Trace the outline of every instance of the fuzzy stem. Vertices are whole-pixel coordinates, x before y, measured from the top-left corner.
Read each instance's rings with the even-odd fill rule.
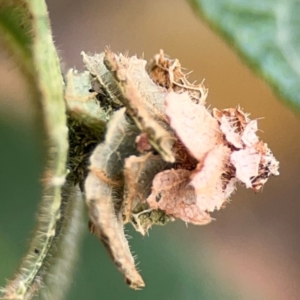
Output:
[[[38,299],[49,299],[62,300],[64,299],[70,285],[72,276],[76,261],[78,259],[79,247],[78,247],[81,243],[85,226],[84,219],[84,209],[85,203],[83,199],[83,195],[78,186],[73,186],[73,183],[68,180],[68,183],[66,183],[62,193],[63,197],[63,201],[61,209],[60,229],[58,230],[54,240],[53,245],[49,252],[50,254],[46,261],[45,266],[48,268],[46,276],[44,280],[44,288],[40,291]],[[44,270],[42,269],[39,274],[43,274]]]
[[[33,37],[32,53],[36,87],[39,92],[39,96],[41,103],[47,137],[48,155],[48,162],[44,178],[44,187],[41,207],[38,218],[37,226],[28,251],[23,258],[20,266],[12,281],[5,288],[1,299],[30,299],[34,293],[41,285],[41,276],[40,271],[47,268],[45,262],[53,246],[61,218],[62,188],[65,182],[68,145],[67,140],[67,134],[65,106],[63,98],[63,81],[59,64],[59,60],[53,43],[46,5],[44,1],[40,0],[28,0],[27,5],[31,18],[34,39]]]

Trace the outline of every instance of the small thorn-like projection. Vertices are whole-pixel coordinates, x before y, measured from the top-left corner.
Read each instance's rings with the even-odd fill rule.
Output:
[[[238,183],[259,192],[271,175],[278,175],[279,164],[268,147],[257,135],[257,120],[250,120],[248,115],[240,107],[224,109],[207,109],[206,102],[208,92],[203,83],[197,84],[188,82],[187,73],[183,72],[179,60],[168,58],[161,50],[148,65],[145,60],[114,53],[109,48],[103,53],[92,56],[82,53],[90,78],[90,89],[85,98],[95,97],[100,100],[98,109],[104,112],[109,120],[103,139],[93,151],[89,161],[88,174],[85,180],[86,199],[90,218],[89,228],[103,243],[118,269],[123,273],[126,282],[131,288],[140,289],[145,285],[138,271],[124,232],[124,224],[130,222],[137,231],[145,236],[152,225],[163,225],[176,219],[198,225],[204,225],[212,222],[211,212],[224,208]]]

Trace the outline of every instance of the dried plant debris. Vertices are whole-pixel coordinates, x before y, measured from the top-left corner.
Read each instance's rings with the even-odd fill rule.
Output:
[[[96,124],[106,123],[109,119],[109,115],[105,113],[105,111],[97,98],[98,93],[93,90],[91,84],[91,74],[87,71],[80,73],[76,70],[70,69],[66,76],[66,83],[65,98],[67,106],[68,111],[77,118],[83,119],[87,122],[92,122]]]
[[[144,282],[135,267],[134,260],[132,256],[124,233],[121,213],[118,207],[122,198],[123,175],[124,159],[130,153],[135,153],[134,146],[135,146],[136,130],[126,120],[123,108],[115,113],[108,125],[105,141],[96,148],[93,153],[90,160],[90,171],[85,183],[86,199],[89,210],[89,214],[95,233],[103,242],[119,270],[124,274],[127,283],[133,288],[138,289],[144,286]]]
[[[160,50],[160,53],[154,56],[154,59],[149,63],[148,68],[149,75],[152,80],[158,85],[164,87],[168,90],[178,93],[188,92],[190,99],[196,103],[205,104],[206,99],[208,92],[203,83],[197,84],[193,84],[188,81],[187,75],[183,73],[181,69],[181,65],[178,59],[172,60],[165,56],[163,50]]]
[[[106,128],[106,124],[110,117],[110,114],[102,107],[97,97],[97,93],[91,90],[91,76],[89,72],[85,71],[80,73],[75,70],[71,69],[66,76],[65,100],[67,105],[69,137],[69,146],[70,144],[68,166],[70,170],[75,184],[79,183],[82,189],[83,185],[83,182],[87,174],[88,160],[92,152],[98,143],[103,140]]]
[[[122,206],[123,218],[124,223],[131,221],[136,230],[143,235],[147,233],[149,228],[154,224],[163,225],[172,219],[160,213],[154,212],[148,209],[149,208],[145,200],[151,192],[151,186],[155,175],[164,170],[169,169],[172,165],[166,162],[158,155],[153,155],[150,151],[147,154],[138,156],[133,155],[125,159],[124,175],[125,177],[124,184],[124,198]],[[148,221],[150,217],[151,222]],[[146,214],[147,218],[144,218]]]
[[[103,63],[104,53],[98,54],[93,55],[95,56],[89,56],[82,52],[83,60],[92,78],[91,82],[91,86],[92,90],[96,92],[99,96],[99,99],[103,100],[108,109],[114,110],[122,106],[122,104],[119,99],[120,97],[120,92],[116,83],[113,78],[113,74],[111,74]]]
[[[200,209],[197,205],[196,196],[194,188],[189,184],[191,173],[190,171],[182,169],[176,169],[178,170],[171,169],[157,174],[153,180],[152,191],[151,195],[149,196],[147,200],[151,208],[155,209],[159,208],[168,214],[189,223],[192,223],[202,225],[209,223],[211,219],[210,215],[203,210]]]
[[[259,191],[271,175],[278,175],[279,164],[266,144],[257,137],[257,120],[251,120],[239,107],[220,110],[214,109],[210,112],[205,105],[208,91],[203,84],[191,84],[177,59],[173,60],[164,55],[163,50],[147,65],[143,59],[116,54],[108,48],[104,53],[91,56],[83,53],[84,61],[90,74],[89,78],[92,91],[100,100],[100,107],[109,119],[104,141],[100,142],[91,155],[88,177],[84,183],[92,230],[104,243],[117,267],[123,273],[128,284],[137,290],[145,285],[137,271],[123,229],[124,224],[131,222],[135,229],[145,235],[153,224],[163,225],[175,219],[180,219],[187,223],[204,225],[212,221],[211,212],[225,207],[238,182],[255,191]]]
[[[145,68],[146,62],[135,57],[129,58],[120,54],[119,56],[107,50],[104,56],[100,55],[96,55],[92,57],[84,54],[84,60],[89,70],[100,79],[98,83],[101,85],[102,78],[101,73],[97,74],[97,70],[102,70],[106,67],[111,73],[113,77],[108,87],[111,94],[118,95],[118,99],[127,109],[127,113],[130,114],[140,130],[144,131],[147,135],[150,143],[162,156],[167,161],[173,162],[174,158],[171,151],[172,145],[174,138],[161,124],[166,125],[166,117],[163,111],[163,107],[165,91],[153,83],[146,72]],[[100,68],[95,66],[100,60],[105,66]]]

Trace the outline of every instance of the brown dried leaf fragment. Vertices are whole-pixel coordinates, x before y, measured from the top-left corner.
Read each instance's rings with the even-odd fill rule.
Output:
[[[244,144],[244,145],[249,147],[253,146],[259,142],[259,139],[257,135],[256,134],[257,129],[258,131],[257,120],[250,120],[245,127],[241,136],[241,139]]]
[[[173,92],[180,93],[187,92],[192,100],[196,103],[205,104],[206,99],[208,92],[203,83],[197,84],[193,84],[188,81],[187,75],[183,73],[181,69],[181,65],[178,59],[171,59],[166,56],[162,50],[160,50],[159,54],[155,55],[154,58],[148,67],[149,77],[158,85],[164,87],[170,91],[175,91]]]
[[[125,280],[132,289],[139,289],[145,286],[142,278],[136,269],[133,257],[130,252],[129,246],[125,236],[121,218],[117,217],[113,202],[115,196],[118,192],[117,188],[113,188],[112,185],[101,180],[92,170],[88,176],[85,183],[86,191],[86,196],[90,219],[93,224],[93,233],[100,238],[107,250],[118,269],[122,272],[125,277]]]
[[[211,115],[203,105],[192,102],[188,94],[189,93],[177,94],[174,92],[169,92],[166,97],[166,113],[169,118],[171,127],[174,130],[181,141],[193,156],[199,161],[201,161],[207,153],[215,147],[222,139],[222,135],[217,120],[211,116]]]
[[[245,184],[247,188],[251,188],[257,191],[265,184],[269,176],[279,174],[278,170],[279,164],[266,144],[260,141],[256,134],[257,128],[257,120],[250,120],[247,115],[239,108],[235,108],[225,109],[221,111],[214,109],[213,114],[220,124],[220,128],[225,138],[225,142],[236,147],[232,149],[230,160],[232,165],[236,170],[235,177],[240,181]]]
[[[82,51],[81,54],[83,57],[83,61],[91,75],[95,78],[100,87],[101,90],[95,92],[102,92],[106,96],[107,100],[110,104],[110,106],[115,107],[121,107],[123,106],[120,100],[119,101],[120,92],[116,83],[111,73],[108,71],[103,62],[104,57],[104,53],[96,54],[93,56],[88,55]],[[92,81],[92,85],[94,85],[96,80]]]
[[[98,161],[97,167],[102,170],[110,178],[117,180],[123,179],[123,171],[126,158],[131,155],[138,155],[139,153],[135,147],[135,143],[136,137],[141,133],[134,124],[131,124],[127,121],[125,113],[125,108],[123,108],[114,113],[114,114],[110,121],[109,121],[105,137],[105,141],[97,147],[94,152],[95,161]]]
[[[108,70],[112,72],[121,92],[121,96],[120,99],[127,109],[128,112],[135,122],[140,130],[146,133],[151,145],[162,155],[163,159],[169,162],[174,162],[174,158],[171,149],[174,139],[172,135],[165,128],[167,124],[158,121],[158,119],[164,119],[164,113],[161,111],[162,107],[161,105],[164,94],[160,95],[159,101],[155,98],[155,94],[151,94],[153,82],[150,83],[144,87],[137,84],[136,80],[137,76],[132,76],[131,69],[133,62],[138,62],[137,58],[133,57],[129,59],[122,56],[119,57],[108,49],[105,52],[104,63]],[[136,71],[140,77],[138,83],[144,81],[140,78],[147,78],[147,74],[144,69],[145,76],[142,76],[141,69],[137,69],[133,68],[133,75]],[[155,118],[151,116],[153,114]]]
[[[132,86],[135,90],[139,92],[140,96],[139,100],[143,105],[149,114],[154,118],[159,121],[167,122],[167,119],[164,112],[164,100],[167,90],[157,85],[150,79],[148,74],[146,70],[146,61],[135,56],[129,57],[121,54],[117,55],[108,49],[105,53],[105,58],[109,59],[103,61],[111,71],[119,73],[120,79],[116,79],[117,81],[122,80],[122,76],[120,73],[125,73],[126,80],[129,80],[128,84]],[[110,63],[109,60],[113,60],[115,59],[118,65],[116,70],[112,70],[109,67]]]
[[[125,160],[124,176],[125,180],[125,185],[124,200],[122,205],[123,209],[122,209],[124,216],[124,221],[125,223],[129,221],[132,213],[136,215],[149,208],[145,201],[151,192],[151,187],[154,176],[161,171],[171,167],[171,164],[166,162],[158,155],[154,155],[150,152],[146,154],[141,156],[136,156],[132,155]],[[147,233],[147,229],[142,232],[138,230],[143,234]],[[141,223],[139,227],[143,227]]]
[[[239,107],[235,108],[225,109],[221,111],[213,108],[213,116],[219,121],[221,130],[225,136],[227,142],[237,148],[243,148],[245,145],[250,147],[257,143],[259,139],[256,134],[256,132],[258,129],[257,124],[257,120],[250,120],[247,113],[246,115]]]
[[[221,122],[221,118],[224,116],[230,120],[237,129],[239,131],[241,131],[246,125],[250,120],[249,118],[249,114],[245,113],[240,107],[235,107],[237,108],[230,108],[219,110],[215,108],[213,109],[212,113],[215,118],[220,122]]]
[[[279,162],[275,158],[265,142],[264,144],[261,140],[252,147],[248,147],[242,150],[233,152],[231,156],[231,163],[235,166],[236,170],[236,176],[239,180],[245,184],[247,188],[251,188],[256,191],[259,191],[266,182],[270,176],[275,175],[275,176],[279,175]],[[248,167],[248,170],[245,168]]]
[[[252,188],[252,180],[250,180],[258,175],[259,168],[259,164],[261,159],[261,153],[257,153],[257,152],[254,147],[248,148],[242,149],[238,151],[233,151],[231,155],[231,162],[235,168],[236,170],[236,175],[237,179],[238,179],[245,184],[247,188]]]
[[[216,209],[220,209],[229,196],[229,190],[225,188],[227,187],[227,182],[222,178],[222,174],[226,172],[225,167],[229,164],[230,150],[227,146],[220,144],[210,151],[208,153],[202,162],[199,163],[196,170],[192,173],[191,178],[191,184],[194,188],[197,196],[197,200],[196,203],[200,210],[205,211],[212,212]],[[233,190],[231,188],[231,193]]]
[[[123,170],[125,157],[132,153],[138,153],[135,149],[134,144],[137,134],[136,128],[128,123],[125,116],[125,109],[121,109],[115,113],[108,125],[105,141],[96,147],[90,159],[90,171],[85,182],[86,199],[90,218],[93,224],[95,234],[101,239],[119,270],[124,274],[127,283],[134,289],[138,289],[144,286],[144,282],[135,267],[134,260],[130,252],[123,228],[123,224],[121,215],[118,211],[123,197]]]
[[[191,171],[180,169],[176,170],[172,169],[158,173],[153,180],[152,191],[151,195],[148,197],[147,201],[152,209],[156,209],[158,208],[164,211],[169,215],[182,220],[185,222],[201,225],[208,224],[212,220],[209,214],[199,208],[196,202],[196,196],[194,188],[190,184]]]

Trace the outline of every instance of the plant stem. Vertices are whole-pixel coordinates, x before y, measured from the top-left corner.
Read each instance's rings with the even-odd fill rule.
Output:
[[[48,161],[43,181],[44,185],[43,194],[37,225],[28,251],[23,258],[18,271],[11,282],[7,286],[4,290],[2,299],[31,299],[41,285],[42,278],[45,273],[47,268],[45,262],[51,251],[57,232],[62,224],[59,223],[65,219],[61,217],[62,194],[62,190],[67,172],[66,168],[68,147],[67,137],[68,131],[66,124],[66,112],[65,103],[63,97],[63,81],[59,64],[59,60],[53,43],[46,5],[43,0],[27,0],[27,5],[30,15],[32,24],[33,36],[32,54],[36,89],[38,90],[47,137]]]

